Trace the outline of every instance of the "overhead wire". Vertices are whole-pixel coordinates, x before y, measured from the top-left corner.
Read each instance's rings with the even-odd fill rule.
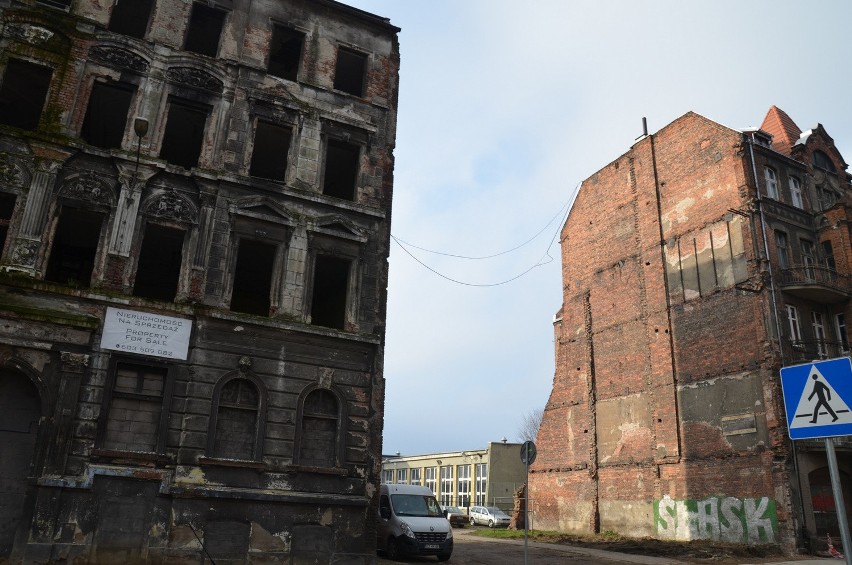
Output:
[[[504,285],[514,281],[524,276],[536,268],[546,265],[553,261],[550,250],[576,199],[581,183],[578,183],[568,200],[559,210],[555,216],[549,220],[547,224],[532,237],[523,243],[505,251],[490,255],[478,257],[461,255],[436,251],[414,245],[399,239],[391,233],[391,237],[402,250],[423,267],[438,276],[456,284],[473,287],[494,287]],[[544,252],[537,262],[517,275],[496,283],[472,283],[452,278],[431,267],[412,253],[406,246],[439,255],[470,260],[477,260],[493,258],[515,251],[526,245],[537,238],[560,215],[563,219],[557,226],[549,243]]]

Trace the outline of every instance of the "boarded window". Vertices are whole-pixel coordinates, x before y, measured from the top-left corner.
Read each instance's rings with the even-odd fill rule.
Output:
[[[89,287],[91,279],[103,222],[103,214],[91,211],[67,207],[62,210],[57,226],[45,276],[46,280],[77,287]]]
[[[212,57],[216,57],[226,13],[201,3],[193,3],[184,49],[190,51]]]
[[[339,48],[337,58],[333,88],[357,96],[362,96],[363,94],[367,58],[365,54],[353,51],[343,48]]]
[[[80,136],[89,144],[104,148],[120,148],[127,121],[127,117],[135,87],[125,84],[117,84],[96,82],[93,86]]]
[[[268,72],[273,75],[293,81],[297,81],[305,35],[302,33],[286,27],[275,25],[273,29],[269,52],[269,59]]]
[[[116,364],[113,387],[106,422],[106,428],[102,446],[107,449],[142,452],[155,452],[159,450],[159,434],[162,417],[167,370],[162,367],[154,367],[137,364],[120,362]]]
[[[360,153],[360,146],[329,138],[327,145],[323,181],[323,194],[334,197],[354,201],[356,183],[359,169]]]
[[[16,202],[16,195],[4,192],[0,192],[0,252],[1,254],[8,234],[9,226]]]
[[[270,307],[271,281],[276,250],[274,245],[264,243],[246,239],[242,239],[239,244],[231,301],[231,310],[233,311],[264,316],[268,316]]]
[[[317,389],[308,394],[304,401],[302,415],[302,431],[299,454],[299,461],[301,465],[321,467],[333,467],[336,463],[338,414],[338,403],[334,394],[324,389]]]
[[[259,397],[257,388],[250,380],[238,378],[230,381],[222,387],[219,398],[213,454],[216,457],[249,460],[255,459],[255,450],[258,419]]]
[[[203,142],[205,126],[211,107],[179,99],[171,99],[169,107],[166,127],[160,152],[160,157],[173,164],[181,166],[187,169],[197,166]]]
[[[153,4],[153,0],[115,0],[112,11],[108,29],[113,32],[138,38],[143,38],[147,30]]]
[[[292,130],[288,127],[281,126],[258,120],[256,128],[250,170],[250,175],[258,177],[281,181],[285,180],[287,161]]]
[[[133,294],[142,297],[167,301],[174,301],[177,291],[182,260],[182,252],[185,233],[184,230],[166,227],[155,224],[147,224],[145,231],[137,268]]]
[[[347,302],[347,293],[351,261],[342,258],[325,255],[317,255],[315,263],[311,312],[311,324],[344,330],[345,315]]]
[[[13,59],[8,61],[2,84],[0,88],[0,123],[28,130],[35,130],[38,126],[49,88],[53,70],[43,66]]]

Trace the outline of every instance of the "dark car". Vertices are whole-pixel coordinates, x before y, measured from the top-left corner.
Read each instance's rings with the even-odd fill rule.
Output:
[[[458,507],[454,506],[444,506],[443,509],[444,514],[447,518],[453,527],[463,527],[467,523],[469,519],[466,513]]]

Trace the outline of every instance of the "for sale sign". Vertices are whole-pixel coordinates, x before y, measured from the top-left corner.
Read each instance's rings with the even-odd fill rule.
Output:
[[[175,359],[186,360],[192,324],[191,320],[169,316],[109,307],[106,313],[101,341],[101,348],[143,355]]]

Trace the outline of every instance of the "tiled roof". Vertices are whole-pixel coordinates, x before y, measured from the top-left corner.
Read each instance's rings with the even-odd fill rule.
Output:
[[[792,119],[784,111],[773,105],[769,110],[760,127],[760,129],[772,135],[772,149],[778,152],[789,156],[791,153],[791,148],[799,138],[802,132]]]

